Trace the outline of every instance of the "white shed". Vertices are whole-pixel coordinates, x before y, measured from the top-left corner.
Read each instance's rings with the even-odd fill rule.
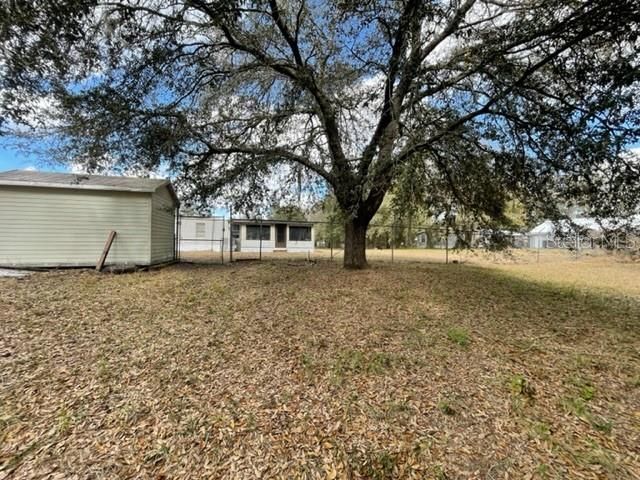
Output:
[[[220,216],[209,217],[187,216],[180,216],[179,221],[179,248],[181,252],[186,251],[212,251],[219,252],[223,249],[228,252],[229,246],[229,224],[228,219]]]
[[[116,236],[104,264],[154,265],[176,260],[175,224],[179,201],[169,180],[14,170],[0,173],[0,266],[33,267],[95,266],[111,231],[116,231]]]
[[[555,223],[550,220],[546,220],[541,223],[528,232],[529,244],[529,248],[565,248],[577,246],[583,247],[587,245],[591,246],[590,238],[599,237],[603,232],[602,226],[596,219],[588,217],[576,217],[571,219],[571,223],[565,220]],[[615,223],[610,220],[604,220],[604,225],[612,225]],[[563,232],[563,236],[558,234]],[[560,232],[557,231],[559,226]]]
[[[554,248],[555,227],[552,221],[546,220],[532,229],[528,233],[529,242],[528,247],[533,249],[548,248]]]

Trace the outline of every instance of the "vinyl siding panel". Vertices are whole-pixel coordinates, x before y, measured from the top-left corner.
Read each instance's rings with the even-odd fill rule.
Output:
[[[180,222],[180,240],[179,244],[181,252],[192,251],[215,251],[220,252],[223,247],[225,251],[229,248],[228,234],[228,221],[222,217],[181,217]],[[196,227],[197,224],[204,224],[204,236],[200,237],[197,236]]]
[[[161,263],[174,260],[175,240],[175,212],[176,206],[174,200],[167,187],[162,187],[155,192],[152,196],[151,227],[151,259],[152,263]]]
[[[145,193],[32,187],[16,187],[0,186],[0,265],[11,266],[95,266],[110,231],[115,230],[117,235],[106,260],[106,264],[133,264],[146,265],[150,263],[150,217],[151,193]]]

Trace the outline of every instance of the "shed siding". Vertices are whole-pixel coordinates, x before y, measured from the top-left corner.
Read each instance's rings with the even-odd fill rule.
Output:
[[[58,188],[0,186],[0,265],[11,266],[90,266],[95,265],[101,253],[109,232],[115,230],[117,235],[106,260],[106,264],[133,263],[143,265],[150,264],[150,234],[149,217],[151,194],[128,192],[81,190]]]
[[[160,263],[170,261],[175,259],[174,253],[175,245],[175,212],[176,206],[173,199],[166,186],[152,194],[151,231],[151,259],[152,263]]]
[[[192,251],[215,251],[220,252],[223,247],[225,251],[229,249],[228,232],[228,222],[222,217],[189,217],[185,216],[180,218],[180,228],[179,232],[180,238],[179,244],[181,252]],[[196,224],[204,224],[204,236],[198,238]]]

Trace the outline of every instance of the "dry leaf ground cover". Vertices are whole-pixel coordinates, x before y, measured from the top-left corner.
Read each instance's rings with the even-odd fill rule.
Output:
[[[562,287],[595,291],[616,295],[624,294],[640,297],[640,259],[635,258],[624,252],[616,254],[602,250],[583,250],[577,255],[569,250],[557,249],[514,249],[504,252],[487,252],[481,249],[473,250],[452,250],[448,252],[449,261],[501,270],[517,278],[531,280],[535,282],[544,282]],[[445,263],[446,253],[444,249],[426,249],[409,248],[394,250],[393,255],[390,249],[367,249],[367,257],[370,263]],[[198,263],[221,264],[220,252],[205,252],[181,252],[184,260]],[[342,263],[343,250],[316,249],[310,256],[311,260],[329,261],[333,252],[333,262]],[[307,259],[307,254],[295,254],[284,252],[271,253],[264,252],[262,256],[264,260],[276,260],[291,261]],[[233,259],[257,260],[258,253],[233,253]],[[225,254],[225,262],[229,261],[228,254]]]
[[[598,478],[627,479],[640,477],[640,296],[616,295],[517,278],[521,273],[471,265],[412,264],[377,265],[365,272],[344,271],[330,262],[297,266],[286,261],[224,265],[178,265],[156,271],[122,275],[102,275],[86,271],[40,273],[23,279],[0,278],[0,478],[437,478]]]

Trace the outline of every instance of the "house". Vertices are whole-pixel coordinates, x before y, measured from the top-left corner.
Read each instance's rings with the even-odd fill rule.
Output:
[[[231,246],[234,252],[294,252],[305,253],[314,251],[315,235],[312,222],[265,219],[260,220],[240,219],[227,219],[217,216],[211,217],[181,216],[179,220],[179,244],[180,252],[197,251],[228,252]]]
[[[107,256],[105,264],[153,265],[176,260],[175,224],[179,201],[169,180],[14,170],[0,173],[0,266],[23,267],[64,267],[95,266],[100,257],[110,232],[117,233]]]
[[[245,252],[282,252],[305,253],[314,251],[314,234],[313,223],[304,221],[259,220],[232,219],[231,224],[231,231],[233,239],[234,251]]]
[[[449,233],[448,237],[443,230],[433,229],[435,230],[423,230],[417,232],[414,240],[416,248],[454,248],[458,239],[455,233]]]

